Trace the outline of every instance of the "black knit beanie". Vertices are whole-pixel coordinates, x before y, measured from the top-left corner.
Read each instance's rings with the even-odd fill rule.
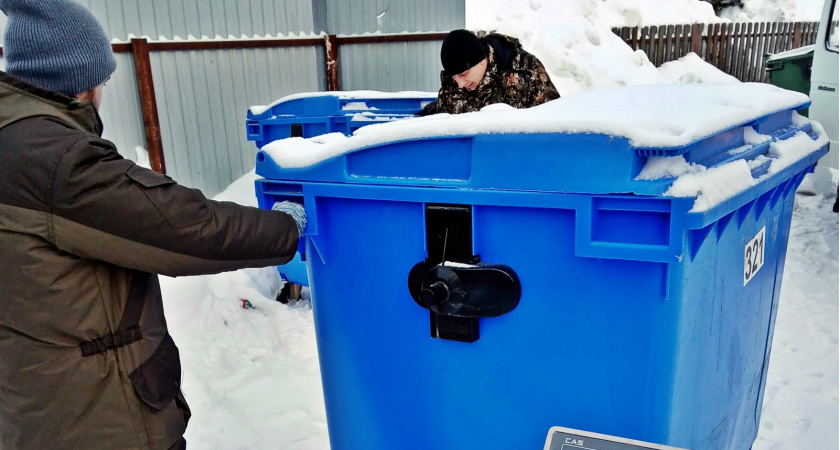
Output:
[[[108,37],[97,20],[85,7],[73,0],[0,0],[0,8],[8,17],[3,50],[7,72],[30,83],[71,97],[94,88],[105,82],[116,69],[116,63]]]
[[[471,68],[480,62],[487,56],[487,52],[483,43],[476,35],[467,30],[460,29],[452,31],[444,38],[441,49],[441,60],[445,75],[453,76],[461,73]]]

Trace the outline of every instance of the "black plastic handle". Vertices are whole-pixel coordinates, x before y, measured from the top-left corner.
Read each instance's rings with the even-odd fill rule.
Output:
[[[508,313],[518,306],[521,295],[521,285],[517,275],[509,266],[498,264],[485,264],[481,263],[467,264],[462,263],[433,265],[425,261],[417,264],[409,271],[408,282],[409,292],[419,306],[441,315],[472,318],[495,317]]]

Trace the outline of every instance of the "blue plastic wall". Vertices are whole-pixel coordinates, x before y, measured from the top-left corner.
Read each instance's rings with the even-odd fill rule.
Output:
[[[254,141],[258,149],[273,141],[292,137],[294,127],[300,127],[294,131],[299,137],[308,138],[335,132],[351,135],[355,130],[364,126],[411,117],[419,113],[428,102],[434,101],[435,97],[369,97],[342,95],[315,95],[306,97],[294,98],[276,103],[261,113],[255,114],[248,110],[246,122],[246,133],[248,140]],[[298,285],[309,286],[308,275],[302,255],[297,254],[292,261],[282,266],[278,266],[278,270],[284,280]],[[259,206],[264,209],[271,209],[273,203],[260,202]],[[369,114],[363,119],[353,119],[358,112]],[[360,105],[363,102],[368,109],[354,109],[353,104]]]
[[[629,197],[534,193],[500,193],[416,188],[399,197],[386,187],[350,189],[326,185],[309,186],[317,213],[320,239],[308,241],[309,269],[332,448],[392,449],[539,448],[549,428],[556,425],[699,450],[748,449],[756,435],[795,188],[805,171],[757,196],[768,203],[748,202],[703,229],[678,231],[681,250],[670,263],[580,256],[583,246],[580,214],[604,214],[593,206]],[[451,202],[473,205],[474,251],[484,261],[507,264],[515,270],[523,285],[519,308],[499,318],[481,319],[481,339],[471,344],[430,339],[428,311],[417,306],[407,293],[406,278],[412,266],[425,258],[424,203]],[[589,245],[620,246],[630,240],[641,244],[639,259],[649,258],[645,247],[669,239],[669,230],[685,223],[692,201],[661,198],[662,211],[650,215],[628,211],[613,216],[609,225],[625,231],[623,239],[588,241]],[[767,228],[766,261],[756,277],[743,287],[743,247],[763,226]]]
[[[255,142],[258,149],[275,140],[292,137],[292,125],[301,126],[299,137],[307,138],[334,132],[350,135],[358,128],[375,123],[375,119],[382,121],[389,121],[413,116],[420,112],[427,103],[434,101],[436,97],[368,97],[358,96],[354,97],[333,95],[316,95],[307,97],[295,98],[280,102],[258,114],[248,111],[246,122],[247,139]],[[367,114],[366,120],[354,120],[354,116],[361,113]],[[365,104],[366,109],[358,109],[355,105]]]
[[[344,155],[306,169],[281,169],[261,152],[256,171],[267,178],[256,183],[260,204],[291,198],[304,202],[308,217],[306,251],[331,445],[332,449],[540,449],[551,426],[560,426],[695,450],[748,450],[757,433],[796,186],[825,152],[825,147],[770,176],[766,166],[755,168],[756,185],[704,212],[690,212],[695,199],[661,196],[672,180],[634,181],[649,150],[629,148],[626,140],[594,135],[488,135],[389,143]],[[521,300],[516,310],[498,317],[480,319],[480,339],[471,344],[430,338],[429,312],[416,304],[407,291],[408,270],[426,258],[425,205],[432,203],[470,205],[472,209],[473,252],[484,262],[511,266],[521,282]],[[744,127],[751,126],[781,139],[795,132],[789,113],[770,129],[758,121],[670,152],[692,161],[728,160],[730,146],[742,147]],[[765,231],[765,264],[749,282],[744,284],[744,248],[763,227]],[[752,158],[768,149],[764,145],[739,152],[741,158]]]

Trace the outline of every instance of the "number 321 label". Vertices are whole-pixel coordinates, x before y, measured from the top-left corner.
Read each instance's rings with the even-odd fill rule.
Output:
[[[765,231],[766,227],[763,227],[753,239],[745,246],[744,257],[744,287],[751,280],[762,267],[764,263],[765,247]]]

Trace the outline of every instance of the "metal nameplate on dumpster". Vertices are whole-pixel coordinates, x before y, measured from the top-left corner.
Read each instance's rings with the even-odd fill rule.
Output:
[[[544,450],[688,450],[675,447],[645,442],[619,437],[555,426],[550,428],[545,445]]]

